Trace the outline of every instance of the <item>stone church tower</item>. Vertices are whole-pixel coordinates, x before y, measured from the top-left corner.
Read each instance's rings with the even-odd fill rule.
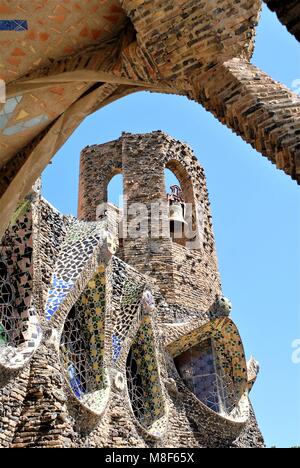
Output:
[[[264,443],[251,406],[249,395],[258,373],[258,366],[253,357],[247,365],[241,337],[230,316],[231,304],[222,293],[204,171],[189,147],[161,132],[144,135],[123,134],[117,141],[85,148],[81,155],[78,219],[61,215],[42,196],[37,185],[19,206],[1,243],[0,254],[0,447],[244,447],[263,447]],[[122,172],[124,180],[124,202],[122,210],[109,203],[107,193],[110,180]],[[179,181],[178,186],[166,187],[165,169],[170,169]]]

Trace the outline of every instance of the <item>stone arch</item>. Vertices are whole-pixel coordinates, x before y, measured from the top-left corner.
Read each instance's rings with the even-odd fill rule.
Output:
[[[123,175],[121,170],[120,170],[114,174],[111,178],[107,185],[107,191],[106,202],[110,203],[116,206],[116,207],[120,207],[122,203],[122,200],[119,200],[123,197],[124,191],[124,186]],[[116,190],[118,198],[118,200],[114,194],[113,195],[113,190]]]
[[[212,246],[214,246],[214,241],[212,221],[205,175],[204,171],[193,151],[188,146],[177,141],[171,138],[171,141],[165,143],[163,158],[164,163],[166,168],[170,169],[175,175],[180,182],[186,202],[192,205],[192,209],[193,223],[192,228],[194,235],[190,237],[186,245],[193,250],[207,249],[211,251]]]
[[[156,341],[154,335],[152,322],[150,316],[145,316],[141,321],[138,331],[129,351],[126,364],[126,371],[128,395],[132,412],[139,425],[151,436],[157,438],[161,438],[166,430],[168,421],[168,412],[164,392],[161,381],[158,365],[158,361],[155,347]]]
[[[189,332],[175,340],[169,345],[167,345],[167,349],[175,361],[177,369],[186,386],[183,391],[190,394],[195,405],[195,414],[197,413],[196,408],[199,408],[199,414],[205,412],[214,420],[219,419],[219,424],[223,421],[225,425],[229,422],[237,428],[241,428],[247,423],[249,416],[248,383],[247,365],[243,345],[237,328],[230,318],[226,317],[211,321]],[[216,364],[214,372],[218,378],[217,388],[213,388],[214,382],[207,382],[212,387],[208,389],[211,397],[215,397],[219,400],[224,399],[220,407],[218,402],[210,400],[211,405],[208,405],[196,390],[191,363],[185,354],[190,351],[194,353],[194,357],[200,356],[201,352],[197,352],[197,346],[206,346],[207,341],[214,341],[213,350],[209,359],[215,360]],[[216,392],[222,392],[222,394],[216,394]],[[202,362],[198,362],[203,367]],[[190,378],[193,382],[189,382]]]

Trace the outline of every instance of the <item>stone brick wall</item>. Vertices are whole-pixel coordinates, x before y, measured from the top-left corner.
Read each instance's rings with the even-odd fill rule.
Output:
[[[80,164],[79,192],[78,209],[78,216],[79,220],[92,221],[96,220],[96,215],[97,205],[108,202],[107,195],[107,188],[110,181],[114,176],[122,172],[122,142],[111,142],[103,145],[101,153],[99,153],[99,145],[89,146],[83,150],[82,149]],[[105,157],[101,156],[105,154]]]
[[[150,220],[151,204],[166,202],[165,168],[169,168],[179,179],[186,203],[192,204],[195,218],[194,225],[197,241],[189,246],[189,241],[185,247],[173,241],[169,236],[153,235],[150,224],[145,236],[133,239],[127,238],[123,239],[122,258],[139,271],[154,278],[170,303],[177,303],[195,310],[208,310],[221,290],[217,264],[210,208],[204,172],[192,151],[187,145],[175,140],[160,131],[145,135],[136,135],[124,134],[119,140],[108,144],[90,147],[83,150],[81,157],[79,208],[79,218],[90,220],[95,219],[96,208],[98,204],[107,201],[107,186],[112,176],[122,171],[124,178],[124,193],[129,225],[132,220],[130,213],[131,207],[138,203],[143,203],[147,208]],[[168,211],[162,215],[162,223],[168,224]]]

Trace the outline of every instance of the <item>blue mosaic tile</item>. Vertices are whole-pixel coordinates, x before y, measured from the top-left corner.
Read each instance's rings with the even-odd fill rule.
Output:
[[[119,359],[122,349],[121,339],[116,335],[113,335],[112,338],[113,357],[113,361],[115,362]]]
[[[25,20],[0,20],[0,31],[24,31],[28,30],[28,22]]]
[[[46,307],[46,318],[48,322],[59,308],[63,301],[74,284],[73,281],[68,282],[54,275],[52,281],[52,286],[48,296]]]
[[[80,380],[80,378],[77,374],[75,367],[72,365],[70,365],[68,371],[70,380],[70,384],[73,391],[77,398],[80,399],[83,394],[84,394],[84,390]]]

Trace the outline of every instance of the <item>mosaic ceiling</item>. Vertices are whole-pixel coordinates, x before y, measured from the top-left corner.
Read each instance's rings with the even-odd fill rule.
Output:
[[[9,85],[36,69],[51,67],[56,60],[108,40],[120,31],[125,21],[126,17],[117,0],[87,0],[83,1],[67,0],[60,2],[51,0],[28,2],[14,0],[0,2],[0,50],[0,78],[6,82],[8,97],[7,101],[0,111],[0,165],[5,164],[17,152],[29,143],[35,135],[42,131],[53,121],[70,107],[91,85],[80,81],[76,83],[48,82],[46,86],[33,86],[22,90],[16,95]]]
[[[17,29],[13,28],[13,25],[2,25],[0,40],[1,53],[0,58],[0,77],[6,81],[10,82],[23,75],[33,68],[49,65],[55,59],[72,54],[80,49],[109,39],[121,29],[126,17],[117,0],[61,0],[38,0],[33,1],[15,0],[0,1],[0,17],[9,20],[18,20]],[[13,30],[20,32],[18,39],[11,31]]]

